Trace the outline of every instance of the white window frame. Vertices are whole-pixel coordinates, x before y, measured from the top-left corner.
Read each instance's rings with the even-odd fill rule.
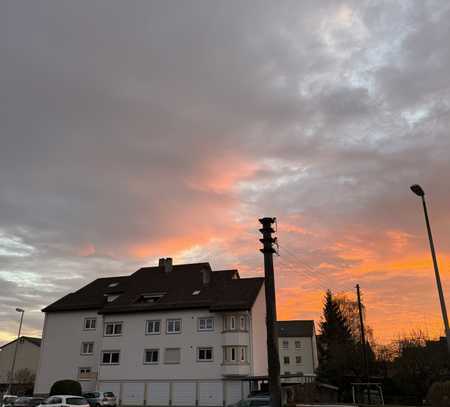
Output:
[[[302,348],[301,343],[301,341],[300,340],[296,340],[295,343],[295,347],[296,349],[300,349]]]
[[[289,349],[289,341],[287,340],[282,340],[282,348],[285,349]]]
[[[160,360],[160,352],[159,348],[151,348],[149,349],[145,349],[144,352],[144,362],[143,360],[144,365],[155,365],[159,364]],[[147,352],[152,352],[157,354],[157,359],[156,361],[152,361],[148,362],[146,356],[147,356]]]
[[[199,317],[198,320],[198,331],[202,332],[207,331],[214,331],[215,327],[215,318],[213,317]],[[208,321],[211,321],[211,327],[208,327]],[[202,322],[204,322],[204,327],[202,327]]]
[[[91,379],[81,378],[81,374],[84,373],[92,373],[92,367],[79,367],[78,370],[78,380],[82,381],[86,380],[90,380]]]
[[[234,364],[232,365],[241,364],[248,364],[248,357],[247,346],[235,345],[237,346],[229,346],[227,345],[223,347],[223,364]]]
[[[245,315],[241,315],[239,318],[239,327],[240,331],[247,331],[247,317]]]
[[[236,330],[236,317],[233,315],[231,315],[229,320],[229,330],[233,330],[232,331]]]
[[[102,350],[100,364],[103,365],[119,365],[120,363],[120,350],[104,350],[103,352]],[[117,358],[119,359],[117,363],[115,361],[114,363],[110,362],[103,362],[104,354],[110,354],[110,360],[112,360],[112,354],[114,353],[118,353],[119,357]]]
[[[157,335],[161,334],[161,320],[159,319],[155,319],[153,320],[147,320],[145,326],[145,334],[148,335]],[[158,331],[152,330],[154,331],[149,331],[149,326],[152,325],[154,330],[154,327],[155,323],[159,323],[159,329]]]
[[[84,318],[83,326],[83,330],[87,331],[91,331],[96,330],[96,326],[97,318],[95,317],[88,317]],[[94,327],[92,327],[92,322],[94,322]],[[89,327],[87,327],[88,323],[89,321]]]
[[[181,362],[181,348],[178,348],[172,347],[170,348],[165,348],[164,353],[164,364],[168,364],[171,365],[176,364],[180,364]],[[166,352],[170,350],[178,350],[179,352],[179,360],[177,361],[167,361],[166,358]]]
[[[197,350],[197,362],[213,362],[214,360],[214,356],[213,347],[198,347]],[[211,358],[200,358],[200,354],[202,351],[207,352],[209,351],[211,354]],[[206,352],[205,355],[206,357]]]
[[[81,355],[92,355],[94,352],[94,342],[90,341],[92,342],[82,342],[81,347]],[[89,345],[91,345],[92,349],[89,353]],[[88,347],[87,352],[85,352],[85,346],[87,346]]]
[[[167,319],[166,322],[166,334],[180,334],[182,331],[182,319],[178,318],[174,318],[170,319]],[[173,324],[174,329],[176,326],[176,322],[179,322],[179,330],[169,330],[169,326],[172,322],[174,325]]]
[[[105,322],[104,325],[104,336],[106,337],[117,336],[121,336],[123,333],[123,322],[121,321],[116,321],[112,322]],[[108,334],[107,331],[107,327],[108,325],[112,325],[113,327],[113,332],[112,334]],[[118,326],[120,326],[120,333],[115,333],[117,325]]]

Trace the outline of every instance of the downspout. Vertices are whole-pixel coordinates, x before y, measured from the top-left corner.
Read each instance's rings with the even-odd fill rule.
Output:
[[[250,375],[254,377],[254,365],[253,360],[254,362],[253,353],[253,326],[252,313],[247,310],[246,312],[248,317],[249,323],[249,347],[250,353],[249,351],[250,359]]]

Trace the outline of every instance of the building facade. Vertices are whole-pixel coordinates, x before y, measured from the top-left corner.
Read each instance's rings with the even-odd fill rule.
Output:
[[[74,293],[62,298],[44,309],[45,315],[41,356],[34,394],[47,394],[52,384],[57,380],[69,378],[79,380],[85,392],[96,389],[115,392],[123,405],[176,406],[219,406],[231,404],[246,396],[248,386],[244,379],[250,376],[267,374],[264,282],[262,278],[240,278],[236,270],[212,271],[208,263],[172,265],[171,259],[162,259],[158,267],[142,268],[130,276],[98,279]]]
[[[13,382],[16,383],[28,384],[33,383],[37,370],[40,351],[41,339],[27,336],[21,336],[20,338],[10,342],[0,347],[0,389],[5,391],[8,386],[11,379],[11,370],[16,346],[17,344],[17,351],[14,371],[15,373]]]
[[[302,377],[285,378],[281,381],[288,382],[305,382],[312,381],[315,377],[315,372],[318,366],[317,342],[315,332],[314,321],[310,320],[292,320],[290,321],[278,321],[278,333],[280,365],[280,371],[282,376],[297,375],[301,375]]]

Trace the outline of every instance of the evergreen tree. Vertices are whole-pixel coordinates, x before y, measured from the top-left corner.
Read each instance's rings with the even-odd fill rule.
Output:
[[[350,381],[349,378],[357,376],[360,365],[360,359],[356,344],[352,335],[348,322],[342,313],[338,302],[333,296],[329,289],[325,296],[323,315],[320,325],[320,337],[318,341],[319,349],[319,358],[318,379],[323,382],[338,386],[342,395]]]

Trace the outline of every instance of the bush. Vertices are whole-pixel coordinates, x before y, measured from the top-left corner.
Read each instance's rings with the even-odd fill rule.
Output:
[[[61,381],[56,381],[52,386],[50,392],[50,396],[55,395],[69,395],[80,396],[82,395],[82,391],[80,383],[76,381],[72,380],[59,380]]]
[[[428,392],[427,398],[429,403],[434,407],[450,407],[450,380],[445,382],[436,382],[432,384]]]

